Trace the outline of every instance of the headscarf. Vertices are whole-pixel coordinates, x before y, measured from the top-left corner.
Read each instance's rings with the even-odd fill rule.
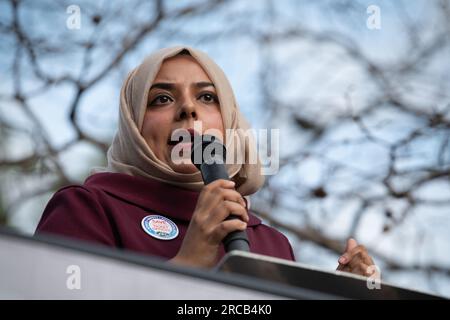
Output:
[[[142,136],[141,131],[147,106],[150,88],[164,60],[186,51],[194,58],[204,70],[215,86],[219,101],[224,129],[242,129],[246,131],[250,128],[240,111],[230,84],[221,68],[205,53],[193,48],[182,46],[176,46],[159,50],[150,55],[137,67],[130,72],[124,82],[121,90],[119,120],[118,128],[107,154],[107,168],[99,168],[93,171],[94,173],[102,171],[123,173],[135,176],[141,176],[157,180],[191,190],[200,191],[204,185],[200,171],[188,174],[176,172],[166,163],[157,158]],[[248,160],[251,152],[256,152],[256,147],[253,135],[245,137],[241,130],[236,130],[236,137],[241,147],[233,150],[244,150],[246,162],[242,164],[226,164],[227,171],[232,180],[236,182],[236,190],[244,196],[254,193],[262,186],[264,179],[261,172],[260,158],[256,156],[257,162],[249,165]],[[229,139],[225,142],[227,150],[237,147],[235,139]]]

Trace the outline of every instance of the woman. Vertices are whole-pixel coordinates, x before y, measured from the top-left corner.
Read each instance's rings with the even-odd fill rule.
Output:
[[[129,74],[122,88],[120,100],[120,119],[118,131],[107,154],[108,164],[107,168],[88,177],[83,186],[68,186],[58,191],[48,203],[37,229],[37,233],[47,232],[158,256],[177,264],[208,268],[213,267],[225,253],[221,241],[229,232],[246,229],[250,243],[250,251],[289,260],[295,259],[287,238],[274,229],[265,225],[248,210],[248,201],[244,197],[257,191],[262,185],[264,180],[260,173],[260,163],[227,164],[227,169],[232,181],[219,180],[204,186],[200,172],[190,161],[174,161],[173,156],[174,147],[189,152],[191,143],[177,144],[171,137],[176,130],[185,129],[191,134],[200,134],[214,129],[218,136],[225,137],[225,129],[249,129],[248,125],[239,110],[230,85],[222,70],[203,52],[187,47],[174,47],[160,50],[151,55]],[[341,258],[338,269],[363,274],[372,261],[364,249],[351,240],[345,253]],[[237,138],[246,157],[255,150],[254,142],[239,134]],[[202,123],[202,132],[194,132],[195,121]],[[235,148],[235,141],[224,141],[227,148]],[[241,219],[225,220],[231,213]]]

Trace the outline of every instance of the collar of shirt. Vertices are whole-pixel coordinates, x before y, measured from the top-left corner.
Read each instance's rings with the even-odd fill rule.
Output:
[[[188,190],[159,181],[139,176],[133,176],[126,174],[105,172],[95,174],[88,177],[85,182],[85,187],[98,189],[124,201],[133,203],[148,210],[158,212],[176,219],[189,222],[195,209],[199,194],[199,192]],[[261,220],[249,212],[249,221],[248,226],[255,226],[261,224]]]

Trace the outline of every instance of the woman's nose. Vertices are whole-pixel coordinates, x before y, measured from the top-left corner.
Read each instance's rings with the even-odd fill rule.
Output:
[[[182,103],[178,111],[177,118],[178,120],[182,120],[192,118],[196,120],[198,115],[197,114],[196,110],[195,103],[189,99],[185,99]]]

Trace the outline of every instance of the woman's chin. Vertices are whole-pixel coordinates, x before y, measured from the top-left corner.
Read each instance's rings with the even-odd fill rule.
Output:
[[[198,169],[192,163],[188,164],[173,164],[172,162],[171,167],[175,172],[180,173],[186,174],[190,174],[198,172]]]

